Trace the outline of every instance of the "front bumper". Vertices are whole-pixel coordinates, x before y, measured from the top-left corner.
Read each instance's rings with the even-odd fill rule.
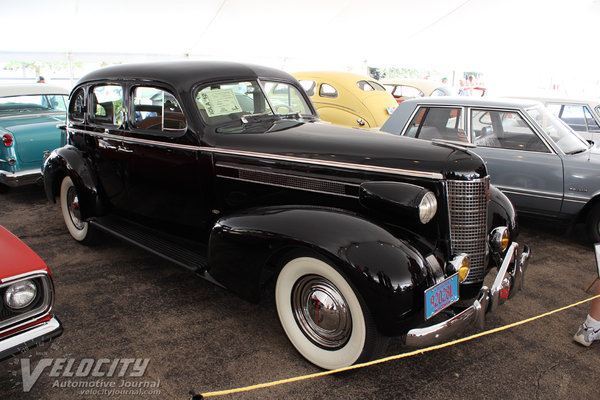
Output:
[[[0,361],[35,347],[43,343],[51,340],[61,335],[63,331],[63,327],[57,317],[53,316],[50,320],[31,327],[6,338],[0,339]]]
[[[473,325],[482,330],[485,324],[485,314],[493,311],[523,287],[524,275],[530,255],[529,246],[523,245],[523,251],[519,253],[519,243],[513,242],[509,248],[491,288],[483,286],[477,298],[472,305],[457,315],[435,325],[410,330],[406,336],[406,344],[410,346],[425,347],[441,343],[451,338],[468,327]]]
[[[41,169],[29,169],[31,170],[26,170],[14,172],[10,172],[2,170],[0,170],[0,183],[10,187],[15,187],[32,184],[36,183],[41,177]]]

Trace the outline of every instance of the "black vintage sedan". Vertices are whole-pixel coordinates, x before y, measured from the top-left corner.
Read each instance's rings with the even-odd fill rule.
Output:
[[[174,62],[107,67],[83,77],[71,93],[67,120],[68,144],[52,153],[43,166],[45,190],[50,200],[59,200],[66,226],[75,240],[89,243],[101,229],[185,267],[253,302],[272,281],[277,309],[283,329],[294,346],[308,361],[331,370],[380,356],[390,336],[404,336],[407,344],[421,346],[441,341],[474,323],[482,326],[486,314],[518,290],[529,254],[528,246],[518,246],[515,212],[507,198],[492,186],[483,160],[463,147],[322,124],[302,88],[292,76],[279,70],[243,64],[208,62]],[[483,287],[484,276],[493,268],[499,271],[491,288]]]

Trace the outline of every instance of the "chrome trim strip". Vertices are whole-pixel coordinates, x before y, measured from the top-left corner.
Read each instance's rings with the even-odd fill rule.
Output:
[[[63,117],[65,113],[64,111],[49,111],[51,112],[42,113],[20,114],[16,115],[0,116],[0,120],[6,119],[23,118],[35,117],[46,116],[53,117],[58,116]],[[61,120],[64,118],[58,118]]]
[[[48,273],[44,270],[34,270],[36,271],[31,271],[18,275],[13,276],[6,278],[0,280],[0,287],[4,286],[5,283],[11,282],[24,278],[35,275],[39,275],[43,274],[48,275]]]
[[[68,128],[68,132],[75,132],[103,138],[121,140],[125,143],[135,143],[194,151],[200,151],[218,154],[231,155],[265,159],[308,164],[315,165],[382,173],[439,180],[444,179],[441,173],[399,169],[387,167],[382,167],[341,162],[310,159],[300,157],[279,155],[275,154],[218,148],[203,146],[183,145],[145,139],[127,137],[106,133],[92,132],[78,129]]]
[[[591,198],[592,197],[583,197],[571,196],[565,195],[564,197],[564,201],[568,201],[573,202],[587,204]]]
[[[504,192],[521,195],[525,195],[542,198],[546,198],[556,200],[562,200],[564,194],[556,192],[551,192],[535,191],[535,192],[513,187],[496,185],[497,188]]]
[[[360,185],[344,182],[306,177],[295,175],[279,173],[268,172],[257,169],[242,168],[224,163],[215,163],[217,167],[230,169],[238,171],[243,171],[277,177],[294,179],[304,181],[310,181],[314,182],[318,185],[323,183],[326,184],[340,185],[342,189],[350,185],[359,189]],[[288,184],[289,185],[267,181],[267,180],[254,179],[241,177],[234,177],[216,173],[217,177],[239,181],[257,183],[278,187],[295,189],[319,193],[335,195],[353,198],[358,198],[358,196],[351,195],[333,190],[330,191],[313,189],[299,185]]]
[[[24,176],[35,175],[41,175],[41,169],[30,169],[28,170],[24,170],[20,171],[12,172],[1,170],[0,171],[0,175],[3,175],[10,178],[20,178]]]

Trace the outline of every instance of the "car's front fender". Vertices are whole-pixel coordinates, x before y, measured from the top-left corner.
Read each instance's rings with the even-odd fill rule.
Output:
[[[426,262],[420,253],[406,241],[396,237],[380,226],[360,216],[340,210],[305,206],[286,206],[254,209],[222,218],[216,224],[211,234],[209,248],[209,275],[222,285],[248,299],[257,301],[262,283],[278,272],[277,266],[291,254],[306,252],[317,255],[338,268],[357,289],[369,307],[379,329],[386,334],[398,334],[409,326],[408,322],[423,310],[423,292],[426,288],[428,275]]]
[[[83,152],[70,145],[65,146],[54,150],[44,162],[42,168],[44,187],[46,195],[50,201],[55,202],[57,197],[60,196],[60,186],[64,177],[68,175],[70,176],[75,186],[79,197],[81,216],[84,219],[101,214],[102,206],[99,195],[98,190],[97,178]]]

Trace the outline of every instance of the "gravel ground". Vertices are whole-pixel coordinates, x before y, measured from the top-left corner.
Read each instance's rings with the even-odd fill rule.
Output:
[[[272,299],[265,299],[261,304],[250,304],[179,267],[107,235],[97,246],[85,247],[71,239],[62,220],[59,207],[47,201],[40,187],[14,189],[0,197],[0,223],[19,237],[44,259],[52,271],[56,290],[55,312],[63,322],[65,333],[54,342],[0,363],[0,399],[83,399],[110,398],[186,399],[191,388],[199,393],[244,386],[313,373],[321,371],[298,355],[281,330]],[[306,399],[369,398],[488,399],[593,399],[600,393],[600,342],[586,349],[570,339],[590,308],[587,303],[531,323],[443,349],[350,372],[222,397],[229,399],[299,398]],[[533,254],[526,277],[524,292],[510,300],[488,319],[487,328],[503,326],[588,298],[584,290],[595,275],[594,255],[591,246],[585,243],[581,226],[566,233],[552,224],[522,220],[519,242],[530,244]],[[104,371],[112,364],[117,365],[112,377],[69,377],[64,373],[88,366],[88,358],[94,364],[105,358]],[[33,376],[43,360],[51,360],[52,365],[41,371],[31,390],[24,393],[22,368],[29,363]],[[130,376],[134,366],[127,359],[149,362],[141,377]],[[392,340],[386,355],[400,354],[408,350],[397,340]],[[127,390],[131,392],[101,393],[95,385],[108,392],[112,383],[114,390]],[[117,377],[123,366],[127,367],[123,377]],[[65,368],[71,358],[72,370]]]

